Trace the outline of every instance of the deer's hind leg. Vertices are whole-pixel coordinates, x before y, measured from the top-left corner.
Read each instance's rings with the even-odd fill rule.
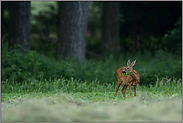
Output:
[[[136,89],[137,85],[134,85],[134,96],[136,96]]]

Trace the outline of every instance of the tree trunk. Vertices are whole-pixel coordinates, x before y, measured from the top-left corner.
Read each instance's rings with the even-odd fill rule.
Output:
[[[9,47],[10,49],[14,48],[19,49],[19,45],[20,46],[24,49],[30,50],[30,2],[26,2],[28,1],[24,2],[11,2],[10,15],[10,36]]]
[[[57,60],[59,56],[66,57],[77,58],[81,64],[82,63],[83,63],[85,59],[85,52],[86,38],[87,24],[88,12],[89,2],[85,2],[81,1],[83,2],[59,2],[59,21],[58,38],[57,51],[56,58]]]
[[[5,1],[1,2],[1,42],[2,46],[5,46],[7,48],[6,46],[8,46],[9,40],[9,16],[6,15],[5,12],[9,12],[10,6],[10,2],[9,1],[7,2],[8,1]]]
[[[131,2],[132,8],[132,48],[133,48],[132,50],[136,52],[136,51],[140,51],[141,50],[142,36],[142,17],[140,8],[141,8],[140,6],[141,4],[137,2]]]
[[[4,32],[3,33],[4,29],[3,31],[2,26],[4,23],[4,11],[5,7],[4,2],[1,2],[1,36],[3,36]]]
[[[103,2],[103,13],[102,18],[103,16],[102,20],[103,21],[102,30],[102,42],[103,50],[108,50],[113,52],[114,53],[118,53],[119,51],[119,2]]]

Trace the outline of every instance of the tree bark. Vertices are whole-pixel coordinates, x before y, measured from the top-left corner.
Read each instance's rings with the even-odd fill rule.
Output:
[[[133,49],[131,50],[135,51],[139,51],[141,50],[142,36],[142,18],[141,9],[140,11],[141,6],[140,6],[141,4],[137,2],[131,2],[132,10],[132,47]]]
[[[83,63],[85,59],[85,54],[86,36],[87,26],[88,12],[89,2],[85,2],[81,1],[83,2],[59,2],[59,20],[58,39],[56,59],[61,56],[62,57],[66,57],[77,58],[81,64],[82,63]]]
[[[104,52],[106,50],[112,51],[114,53],[118,53],[119,51],[119,2],[103,2],[103,11],[102,20],[103,18],[102,23],[103,21],[102,30],[102,44]]]
[[[10,34],[9,47],[10,49],[14,48],[19,49],[19,45],[20,46],[24,49],[30,50],[30,2],[26,2],[28,1],[24,2],[11,2],[10,15]]]

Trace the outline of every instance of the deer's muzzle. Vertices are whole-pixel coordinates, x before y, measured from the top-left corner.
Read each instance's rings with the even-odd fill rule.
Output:
[[[124,71],[122,71],[122,73],[127,73]]]

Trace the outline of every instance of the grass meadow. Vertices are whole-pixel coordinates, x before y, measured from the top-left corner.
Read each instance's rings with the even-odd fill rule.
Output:
[[[129,55],[131,54],[122,55],[117,58],[111,55],[107,57],[99,59],[86,59],[85,63],[81,65],[74,60],[68,59],[61,59],[57,61],[31,50],[28,54],[22,54],[17,51],[9,52],[3,49],[2,54],[1,67],[1,74],[2,78],[1,83],[1,121],[6,122],[18,121],[19,122],[61,122],[59,121],[68,122],[93,122],[97,121],[104,122],[167,122],[182,122],[182,61],[180,57],[162,51],[158,51],[155,55]],[[117,97],[115,97],[115,91],[117,84],[117,80],[114,72],[120,67],[125,65],[129,57],[132,60],[137,60],[134,69],[138,71],[140,75],[140,82],[137,88],[137,96],[130,98],[129,92],[129,88],[127,88],[126,93],[127,98],[123,97],[121,92],[123,85],[119,88]]]
[[[1,121],[4,122],[182,122],[182,57],[176,54],[169,53],[162,50],[158,50],[154,53],[145,52],[133,54],[124,52],[122,54],[114,56],[107,53],[99,58],[87,58],[84,64],[80,64],[75,60],[67,58],[61,58],[56,61],[51,54],[52,58],[36,52],[37,51],[31,51],[27,54],[23,54],[16,50],[8,51],[6,47],[2,45],[1,60]],[[137,60],[134,69],[140,74],[140,82],[137,88],[137,96],[130,98],[128,87],[126,91],[126,98],[123,97],[121,92],[123,85],[119,88],[117,97],[115,97],[115,91],[117,84],[117,79],[115,75],[115,70],[126,65],[128,59],[132,61]],[[33,8],[30,13],[33,15],[39,14],[39,10],[45,10],[49,8],[48,4],[57,7],[55,2],[44,2],[45,7],[39,5],[44,4],[36,1],[30,3]],[[31,24],[37,23],[32,19]]]
[[[68,122],[98,122],[96,121],[105,122],[169,122],[167,121],[176,122],[182,122],[182,81],[180,78],[179,80],[175,79],[174,80],[168,79],[165,84],[161,84],[162,80],[156,81],[156,85],[149,88],[144,86],[138,86],[137,91],[137,96],[130,98],[129,95],[129,89],[127,88],[126,94],[127,98],[123,97],[121,92],[122,86],[119,89],[117,98],[115,98],[115,88],[114,84],[102,85],[96,80],[89,83],[79,83],[79,80],[71,78],[67,81],[63,78],[53,81],[53,83],[47,82],[49,83],[40,84],[43,82],[39,81],[36,86],[31,86],[31,82],[26,85],[18,86],[14,86],[14,88],[6,87],[6,89],[11,89],[12,93],[1,93],[1,105],[2,121],[37,122],[61,122],[59,121]],[[44,87],[47,91],[41,91]],[[23,87],[27,86],[27,90]],[[5,88],[3,85],[2,87],[4,90]]]

